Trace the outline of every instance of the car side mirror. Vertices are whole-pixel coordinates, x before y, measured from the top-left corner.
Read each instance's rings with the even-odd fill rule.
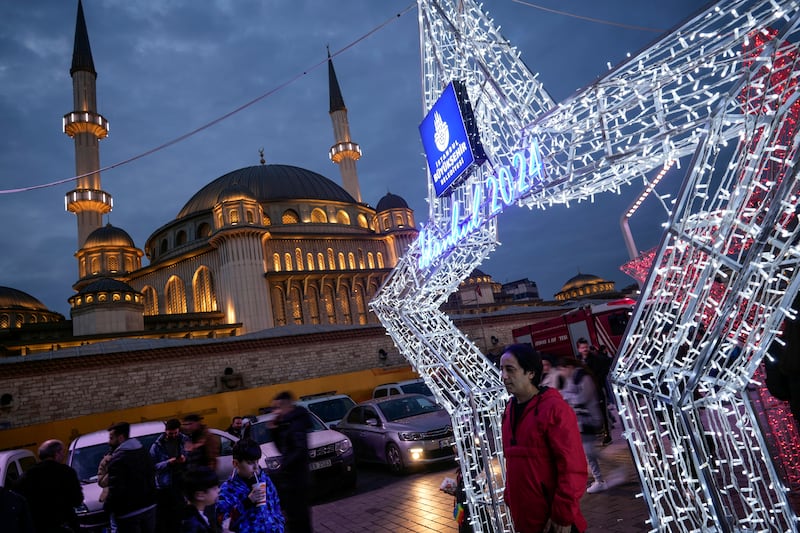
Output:
[[[369,418],[365,420],[365,423],[370,426],[377,427],[379,426],[379,423],[377,419],[375,418]]]

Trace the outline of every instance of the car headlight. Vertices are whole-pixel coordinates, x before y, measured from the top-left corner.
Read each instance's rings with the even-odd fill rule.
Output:
[[[348,439],[344,439],[337,442],[336,445],[336,451],[337,455],[341,455],[346,453],[352,449],[352,442]]]
[[[415,441],[423,439],[423,434],[418,432],[399,432],[398,436],[399,436],[400,440],[409,441]]]

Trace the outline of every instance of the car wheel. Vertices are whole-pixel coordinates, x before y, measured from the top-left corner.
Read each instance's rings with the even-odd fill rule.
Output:
[[[400,475],[405,472],[405,467],[401,451],[395,443],[388,443],[386,450],[386,457],[389,468],[393,474]]]

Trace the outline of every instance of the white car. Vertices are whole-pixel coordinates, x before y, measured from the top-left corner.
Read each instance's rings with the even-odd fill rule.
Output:
[[[356,483],[355,458],[351,442],[348,437],[337,431],[328,429],[322,421],[311,412],[312,427],[308,434],[309,468],[311,472],[313,493],[320,494],[327,488],[341,488],[348,489],[354,487]],[[274,442],[271,425],[276,415],[273,413],[257,416],[257,421],[250,425],[249,437],[259,443],[262,451],[262,466],[270,473],[277,471],[280,467],[282,457]]]
[[[335,429],[335,426],[356,403],[350,396],[333,392],[325,392],[325,393],[303,396],[295,403],[304,407],[319,418],[329,429]]]
[[[433,400],[433,393],[420,377],[416,379],[406,380],[397,382],[387,383],[377,386],[373,391],[372,398],[381,398],[389,396],[405,394],[421,394]]]
[[[21,476],[26,471],[37,462],[35,455],[29,449],[15,449],[0,452],[0,487],[12,487]]]
[[[100,430],[79,437],[71,442],[68,449],[67,464],[75,469],[82,484],[84,499],[83,505],[77,510],[82,532],[91,531],[103,531],[108,525],[108,518],[99,499],[102,489],[97,483],[97,474],[99,463],[109,449],[107,430]],[[217,461],[217,473],[220,480],[229,477],[232,470],[232,447],[238,438],[223,431],[210,428],[209,432],[220,440],[220,455]],[[148,451],[153,442],[165,431],[164,422],[143,422],[130,425],[130,437],[136,437]]]

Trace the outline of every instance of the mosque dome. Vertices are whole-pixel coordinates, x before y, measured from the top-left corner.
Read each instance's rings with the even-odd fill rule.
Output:
[[[380,212],[392,209],[408,209],[409,207],[406,201],[401,197],[397,195],[388,192],[385,196],[380,199],[377,205],[376,211]]]
[[[221,191],[217,198],[217,203],[228,202],[242,200],[255,200],[256,198],[254,194],[246,187],[238,183],[234,183]]]
[[[566,300],[607,296],[615,292],[615,283],[595,275],[580,273],[569,279],[555,296],[556,300]]]
[[[22,291],[8,287],[4,287],[0,286],[0,309],[22,309],[40,311],[48,311],[46,307],[36,298]]]
[[[241,194],[246,190],[260,203],[270,202],[279,200],[302,199],[357,203],[355,199],[340,186],[329,179],[312,171],[289,165],[270,164],[253,166],[236,170],[222,176],[211,182],[197,192],[181,209],[176,218],[180,219],[213,208],[225,191],[236,189]]]
[[[135,248],[135,243],[128,233],[122,229],[108,224],[97,229],[90,233],[85,242],[82,248],[92,248],[112,246],[119,246]]]

